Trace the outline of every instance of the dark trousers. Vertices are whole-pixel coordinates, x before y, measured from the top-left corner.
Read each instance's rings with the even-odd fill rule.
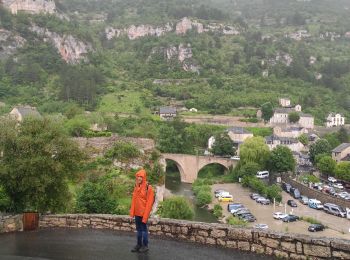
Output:
[[[142,217],[138,216],[135,216],[135,220],[137,233],[137,243],[139,246],[143,246],[141,245],[148,247],[148,233],[147,224],[144,224],[142,221]]]

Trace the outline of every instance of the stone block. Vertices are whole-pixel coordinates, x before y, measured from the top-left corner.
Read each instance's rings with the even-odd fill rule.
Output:
[[[206,243],[212,245],[216,245],[216,239],[208,237],[206,239]]]
[[[203,244],[205,243],[205,238],[201,236],[196,236],[195,239],[195,241]]]
[[[237,247],[239,250],[246,251],[250,251],[250,243],[245,241],[238,241],[237,243]]]
[[[185,235],[189,234],[188,233],[188,227],[181,227],[181,233]]]
[[[237,228],[235,229],[233,228],[228,230],[228,234],[227,235],[229,239],[239,240],[244,241],[252,241],[252,235],[251,230],[247,229],[241,229]]]
[[[261,245],[257,244],[252,244],[251,247],[251,251],[259,254],[264,254],[265,252],[265,247]]]
[[[304,255],[309,256],[314,256],[319,257],[330,258],[331,256],[331,251],[330,247],[321,246],[317,245],[305,244],[303,245],[304,249]]]
[[[226,241],[226,247],[231,248],[232,248],[236,249],[237,247],[237,242],[235,241]]]
[[[296,251],[296,247],[295,243],[289,242],[281,242],[281,248],[285,251],[292,252],[290,253],[295,253]]]
[[[270,238],[261,237],[260,236],[259,241],[262,245],[265,245],[271,248],[275,248],[275,249],[279,247],[279,240],[277,240]]]
[[[278,258],[287,259],[289,259],[289,257],[288,253],[284,252],[285,251],[276,250],[272,253]]]
[[[332,258],[345,259],[350,259],[350,252],[348,251],[349,252],[339,251],[333,251],[332,254]],[[349,249],[350,251],[350,248]]]
[[[331,247],[334,249],[346,251],[350,252],[350,240],[336,240],[331,242]]]
[[[210,237],[219,238],[226,237],[226,232],[225,230],[213,229],[210,234],[212,236]]]
[[[217,239],[217,245],[225,247],[226,245],[226,241],[225,241],[221,239]]]
[[[294,254],[292,252],[289,257],[291,260],[307,260],[308,258],[306,256]]]
[[[301,242],[297,242],[296,245],[296,252],[299,254],[303,254],[303,246]]]
[[[265,253],[267,255],[272,255],[274,251],[273,248],[267,247],[266,246]]]
[[[198,235],[205,237],[208,237],[208,232],[207,231],[199,230],[198,233]]]

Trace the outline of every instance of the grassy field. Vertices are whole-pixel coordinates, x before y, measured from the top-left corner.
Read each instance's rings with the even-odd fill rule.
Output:
[[[108,95],[103,96],[100,102],[98,110],[99,112],[108,113],[116,113],[137,114],[143,115],[147,114],[150,115],[151,111],[147,108],[144,105],[141,98],[142,94],[141,92],[134,91],[130,90],[121,91],[107,94]]]

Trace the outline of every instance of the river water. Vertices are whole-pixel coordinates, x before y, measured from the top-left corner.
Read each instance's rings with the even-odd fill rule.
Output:
[[[182,183],[180,177],[180,173],[175,171],[168,171],[170,172],[166,172],[165,185],[166,189],[170,191],[171,193],[172,194],[186,197],[191,203],[194,210],[194,221],[197,221],[211,223],[218,223],[218,222],[215,216],[207,209],[196,206],[195,201],[195,197],[192,190],[192,185],[187,183]]]

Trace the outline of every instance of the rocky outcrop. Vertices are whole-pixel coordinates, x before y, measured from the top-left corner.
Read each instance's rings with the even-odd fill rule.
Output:
[[[192,49],[190,44],[180,44],[177,46],[171,45],[167,48],[163,47],[158,47],[153,49],[149,58],[152,58],[153,55],[160,54],[169,62],[174,61],[174,60],[180,63],[181,63],[183,69],[186,71],[198,73],[200,68],[197,64],[193,57]]]
[[[10,10],[12,14],[16,14],[19,12],[17,11],[22,11],[35,14],[42,13],[47,13],[52,14],[56,12],[56,6],[54,0],[0,0],[0,3],[2,3],[4,7],[5,7]]]
[[[119,37],[126,34],[130,41],[141,37],[150,36],[154,36],[159,37],[165,34],[170,32],[174,32],[178,35],[185,35],[188,31],[193,30],[200,34],[206,32],[213,32],[220,33],[224,35],[236,35],[241,34],[235,27],[228,25],[212,23],[205,25],[196,20],[192,20],[189,18],[185,17],[175,24],[168,23],[163,26],[141,25],[131,25],[130,27],[121,29],[110,27],[105,28],[105,34],[107,39],[110,40],[115,37]]]
[[[87,61],[86,53],[94,51],[90,43],[86,43],[82,41],[78,40],[71,35],[61,35],[55,32],[52,32],[47,29],[36,26],[31,26],[31,30],[36,33],[40,36],[47,42],[51,42],[56,48],[60,54],[62,58],[68,63],[75,64],[81,61]]]
[[[23,47],[26,42],[26,40],[20,36],[17,35],[11,32],[6,30],[0,29],[0,60],[1,60],[15,53],[17,49]]]

